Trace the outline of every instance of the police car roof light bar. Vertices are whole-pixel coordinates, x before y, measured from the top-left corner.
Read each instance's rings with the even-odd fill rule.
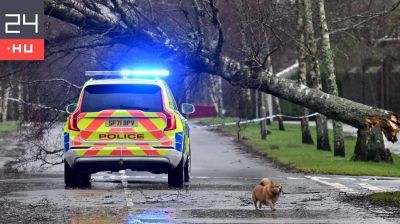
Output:
[[[169,71],[167,70],[123,70],[121,71],[87,71],[85,72],[85,76],[95,79],[108,78],[150,78],[165,77],[169,75]]]

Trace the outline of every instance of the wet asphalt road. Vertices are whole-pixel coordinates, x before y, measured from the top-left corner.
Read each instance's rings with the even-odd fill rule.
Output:
[[[191,125],[192,160],[192,180],[183,190],[168,189],[166,176],[140,172],[122,171],[118,173],[100,173],[93,175],[92,185],[91,189],[64,189],[62,167],[58,166],[41,173],[30,173],[18,178],[9,177],[0,180],[0,223],[197,223],[398,223],[397,219],[390,213],[379,208],[360,206],[354,203],[343,202],[346,196],[361,191],[375,190],[364,187],[374,184],[370,178],[331,176],[309,176],[302,174],[281,171],[272,163],[243,149],[231,138],[209,130],[205,126]],[[261,211],[256,211],[251,201],[251,189],[264,176],[283,183],[284,192],[277,204],[277,211],[273,212],[265,206]],[[398,186],[398,179],[391,181],[378,189]]]

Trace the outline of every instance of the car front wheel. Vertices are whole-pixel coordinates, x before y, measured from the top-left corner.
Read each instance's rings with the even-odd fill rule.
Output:
[[[184,176],[184,180],[185,182],[189,182],[190,181],[191,173],[191,157],[190,152],[189,154],[186,161],[185,165]]]

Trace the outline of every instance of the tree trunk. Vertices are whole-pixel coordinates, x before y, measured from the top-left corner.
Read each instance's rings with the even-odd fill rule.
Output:
[[[265,117],[267,115],[266,112],[266,94],[260,91],[257,91],[258,95],[259,112],[259,116],[261,117]],[[267,139],[267,120],[265,119],[260,121],[260,133],[262,141]]]
[[[341,122],[334,120],[332,120],[333,124],[333,128],[334,146],[334,156],[338,156],[345,157],[345,151],[344,138],[343,127]]]
[[[272,96],[271,94],[267,94],[266,97],[267,110],[268,113],[267,113],[270,118],[270,119],[267,120],[267,124],[271,124],[273,121],[273,116],[274,114],[272,102]]]
[[[277,114],[282,114],[281,108],[280,105],[279,98],[275,97],[271,97],[273,98],[270,100],[274,101],[272,102]],[[279,117],[276,117],[278,121],[279,126],[279,130],[283,131],[285,130],[282,116],[277,116]],[[268,56],[267,62],[268,64],[268,70],[270,73],[275,75],[274,71],[273,70],[271,59],[271,56]]]
[[[310,68],[311,87],[321,90],[322,88],[320,72],[319,63],[317,56],[317,43],[314,37],[314,31],[312,17],[312,0],[304,0],[305,20],[305,32],[307,39],[307,45],[310,50],[309,56]],[[322,150],[330,150],[329,135],[327,124],[327,117],[319,113],[316,117],[317,142],[317,149]]]
[[[3,98],[2,96],[3,101],[2,105],[2,109],[1,111],[3,112],[1,118],[2,121],[7,121],[8,115],[7,117],[8,113],[9,98],[10,92],[10,86],[6,85],[4,85]]]
[[[276,110],[277,114],[282,114],[281,108],[280,106],[280,102],[278,97],[273,97],[273,100],[274,106]],[[283,118],[282,116],[278,116],[277,118],[279,127],[279,130],[284,131],[285,129],[284,125]]]
[[[245,99],[247,111],[245,117],[247,119],[253,119],[254,117],[254,104],[252,103],[253,99],[252,98],[252,94],[251,94],[254,89],[250,89],[246,88],[244,89],[245,93]]]
[[[24,97],[23,90],[23,86],[21,82],[20,83],[19,82],[17,86],[18,92],[18,98],[19,102],[18,105],[18,119],[21,123],[24,119],[24,105],[23,101],[24,103],[23,95]]]
[[[238,117],[242,119],[247,119],[248,112],[247,101],[247,90],[242,88],[239,88],[238,94],[239,99],[238,108]]]
[[[2,120],[3,108],[3,101],[4,101],[3,97],[4,89],[5,85],[2,83],[0,83],[0,122],[4,121]]]
[[[308,117],[303,117],[300,122],[301,124],[302,142],[304,144],[309,144],[313,145],[314,143],[314,141],[313,141],[309,126],[309,121]],[[304,108],[303,112],[304,116],[308,116],[309,111],[308,110],[307,108]]]
[[[327,126],[327,120],[326,116],[318,114],[315,121],[316,122],[317,140],[317,149],[322,150],[329,151],[331,150],[329,140],[329,134]]]
[[[257,89],[275,96],[303,106],[337,120],[348,124],[358,128],[365,128],[367,118],[372,116],[381,121],[387,121],[400,118],[391,111],[383,110],[325,93],[317,89],[308,87],[298,82],[273,76],[262,70],[251,68],[245,63],[225,56],[221,54],[220,48],[210,49],[202,48],[200,54],[197,48],[181,42],[177,42],[165,33],[153,32],[154,28],[158,29],[162,31],[164,27],[147,27],[132,23],[127,27],[114,19],[101,14],[97,13],[79,5],[65,5],[53,0],[45,0],[45,13],[51,16],[80,27],[85,31],[95,31],[102,33],[108,30],[112,30],[112,32],[107,32],[107,36],[111,38],[116,42],[127,45],[133,43],[136,45],[141,44],[162,50],[165,54],[173,57],[174,61],[184,61],[186,65],[194,71],[209,74],[214,74],[220,76],[232,84],[246,88]],[[394,120],[393,126],[382,128],[387,138],[393,141],[397,141],[396,135],[399,131],[400,122]],[[110,12],[113,17],[116,13]],[[157,24],[152,24],[152,26],[157,26]],[[218,38],[221,40],[221,34]],[[221,33],[221,29],[217,30]]]
[[[319,24],[321,32],[321,40],[322,64],[326,69],[328,73],[326,77],[327,79],[328,93],[335,95],[338,95],[338,89],[336,81],[335,71],[334,64],[334,56],[330,44],[330,39],[329,32],[327,24],[325,11],[324,6],[324,0],[318,0],[319,18]],[[334,156],[340,156],[345,157],[345,150],[343,128],[341,122],[334,120],[333,121],[334,145]]]
[[[298,45],[297,45],[299,69],[298,70],[298,80],[300,84],[306,85],[307,81],[306,76],[306,58],[304,46],[306,46],[305,40],[304,25],[304,2],[301,0],[297,0],[296,5],[298,10],[297,21],[297,33]],[[309,111],[307,108],[303,108],[303,114],[304,118],[302,118],[300,124],[301,124],[302,144],[314,144],[310,130],[309,125],[309,121],[308,117]]]
[[[220,77],[218,77],[218,90],[217,88],[218,94],[218,105],[219,109],[218,116],[222,117],[224,115],[225,111],[223,100],[223,95],[222,82],[222,78]]]
[[[207,77],[209,78],[208,81],[209,85],[207,85],[206,89],[207,89],[209,93],[209,97],[216,110],[218,117],[220,113],[220,109],[218,101],[218,97],[217,90],[218,92],[218,87],[217,78],[219,77],[212,76]]]
[[[259,106],[258,101],[259,103],[258,98],[258,90],[251,90],[250,95],[251,93],[251,99],[250,103],[252,110],[252,114],[250,118],[252,119],[257,118],[259,118]]]
[[[223,102],[223,98],[222,81],[221,77],[213,76],[209,76],[209,80],[208,80],[210,85],[205,89],[208,89],[210,97],[210,98],[216,109],[217,115],[217,116],[222,117],[224,113]]]
[[[359,129],[357,133],[358,135],[354,155],[352,156],[352,160],[361,161],[373,161],[378,162],[383,161],[392,163],[393,159],[389,150],[384,148],[384,142],[382,134],[378,127],[374,127],[370,130],[366,128]]]

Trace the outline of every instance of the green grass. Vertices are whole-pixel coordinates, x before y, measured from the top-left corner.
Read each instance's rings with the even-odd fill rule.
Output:
[[[18,128],[18,123],[13,121],[10,121],[6,122],[0,122],[0,138],[11,132],[16,131]]]
[[[351,175],[361,175],[384,176],[400,177],[400,157],[393,154],[394,164],[384,163],[351,161],[350,159],[353,153],[356,140],[354,137],[347,137],[345,142],[346,152],[346,158],[334,157],[332,151],[324,151],[316,150],[316,145],[305,145],[301,144],[301,137],[300,126],[295,124],[285,124],[285,131],[279,131],[276,122],[267,127],[272,133],[268,135],[267,140],[261,140],[259,132],[259,123],[250,124],[241,132],[241,136],[246,138],[242,141],[252,148],[281,163],[306,173],[332,174]],[[236,137],[237,135],[237,126],[225,126],[220,129]],[[211,124],[221,122],[221,118],[214,119],[197,119],[201,122]],[[314,141],[316,135],[314,126],[311,130]],[[226,118],[224,122],[231,122],[235,120],[234,118]],[[332,142],[332,131],[329,138]],[[334,145],[331,141],[331,147]]]
[[[398,191],[396,192],[383,192],[375,193],[371,195],[370,196],[371,200],[375,202],[393,203],[400,203],[400,192]]]

